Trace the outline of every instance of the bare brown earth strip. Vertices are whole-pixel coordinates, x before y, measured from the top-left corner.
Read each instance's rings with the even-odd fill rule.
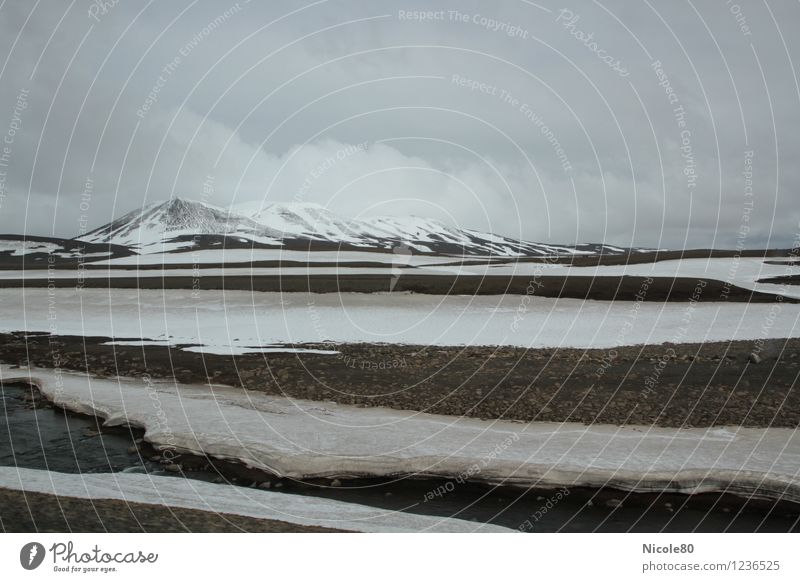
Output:
[[[104,376],[163,377],[186,383],[219,383],[298,398],[363,406],[376,406],[491,419],[649,425],[672,427],[744,426],[797,428],[800,424],[800,339],[625,347],[608,350],[437,347],[354,344],[318,344],[301,346],[339,350],[339,355],[273,353],[232,356],[193,353],[159,346],[112,346],[99,344],[109,338],[85,338],[68,336],[56,337],[0,334],[0,360],[6,363],[65,368]]]
[[[758,280],[759,283],[778,284],[791,285],[800,285],[800,275],[788,275],[782,276],[762,279]]]
[[[55,278],[49,281],[46,277],[0,280],[0,288],[44,288],[50,285],[60,288],[82,287],[87,288],[188,289],[213,290],[251,290],[260,292],[369,293],[392,291],[442,295],[483,295],[512,294],[599,300],[687,301],[771,302],[782,301],[793,304],[796,300],[766,293],[755,292],[719,281],[688,278],[650,278],[627,276],[477,276],[423,275],[405,274],[396,278],[388,274],[339,275],[223,276],[193,276],[91,277],[80,280],[76,278]]]
[[[764,258],[797,257],[797,249],[760,249],[738,250],[712,249],[662,250],[654,251],[639,250],[632,252],[615,254],[599,253],[588,255],[578,255],[511,257],[496,255],[488,257],[465,255],[459,255],[464,249],[455,244],[451,255],[443,254],[433,255],[440,257],[452,256],[452,264],[472,264],[503,263],[511,264],[515,262],[554,263],[577,266],[640,264],[667,260],[745,257]],[[102,262],[110,258],[122,257],[134,254],[132,250],[122,246],[86,243],[81,241],[44,237],[0,235],[0,240],[27,240],[31,242],[52,242],[65,249],[88,254],[88,257],[77,256],[73,257],[53,256],[43,252],[33,252],[13,257],[10,252],[0,252],[0,268],[31,270],[53,268],[94,268],[93,262]],[[220,235],[179,236],[176,240],[191,244],[191,251],[240,249],[252,251],[254,259],[262,251],[300,251],[312,254],[321,251],[342,253],[351,252],[385,254],[391,253],[391,247],[364,247],[320,241],[300,240],[285,240],[282,247],[241,241],[237,238]],[[187,257],[183,266],[194,264],[190,251],[167,254]],[[90,255],[104,252],[110,255],[96,257]],[[166,268],[180,268],[167,263]],[[119,268],[128,268],[120,264]],[[209,268],[204,264],[200,268]]]
[[[516,263],[550,263],[568,265],[579,267],[653,263],[668,260],[746,257],[759,258],[793,256],[788,250],[746,250],[742,251],[708,250],[698,250],[641,252],[616,255],[601,254],[586,256],[581,255],[553,257],[505,257],[501,256],[483,257],[452,257],[451,261],[435,263],[439,266],[464,266],[494,264],[503,264],[512,266]],[[123,264],[113,265],[114,269],[161,269],[198,268],[203,269],[233,267],[249,268],[330,267],[348,268],[387,267],[387,262],[350,261],[346,262],[329,262],[286,260],[256,260],[238,263],[192,263],[191,254],[187,253],[187,260],[183,263]],[[85,262],[82,266],[87,269],[107,269],[108,265]],[[784,266],[793,264],[779,261],[765,261],[766,264],[775,264]],[[253,260],[257,256],[258,250],[253,251]],[[402,267],[414,267],[410,265]]]
[[[569,263],[575,266],[639,264],[671,260],[692,259],[727,258],[739,257],[744,258],[767,258],[796,256],[796,249],[760,249],[738,250],[704,249],[689,249],[685,250],[667,250],[647,252],[640,252],[618,255],[602,255],[580,256],[570,258]]]
[[[149,532],[265,532],[278,533],[301,532],[334,532],[339,530],[294,524],[276,520],[259,519],[231,514],[222,514],[153,504],[135,503],[117,500],[99,499],[92,500],[35,493],[0,488],[0,530],[6,533],[63,532],[86,533],[107,532],[126,533]]]
[[[311,262],[307,261],[285,260],[262,260],[260,261],[237,262],[169,263],[117,264],[110,266],[106,264],[98,264],[86,263],[82,268],[89,270],[107,270],[111,268],[118,270],[145,271],[150,270],[195,269],[200,270],[204,269],[243,268],[251,269],[260,268],[336,268],[340,269],[357,268],[381,268],[388,269],[392,268],[391,263],[374,261],[354,261],[350,262],[320,261]],[[186,259],[191,262],[191,255]],[[405,268],[414,268],[407,266],[401,266]]]

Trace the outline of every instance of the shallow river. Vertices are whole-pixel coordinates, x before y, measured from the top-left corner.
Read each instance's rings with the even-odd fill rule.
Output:
[[[445,481],[408,479],[391,482],[373,480],[347,481],[336,487],[315,483],[303,483],[272,478],[271,483],[287,493],[316,496],[394,510],[492,523],[515,529],[537,532],[569,531],[574,532],[604,531],[679,532],[696,531],[777,532],[800,531],[800,514],[796,508],[776,507],[766,504],[753,505],[731,496],[704,495],[700,496],[633,494],[610,490],[571,489],[567,496],[555,491],[533,491],[514,488],[464,484],[454,487]],[[73,473],[140,472],[249,486],[254,480],[231,468],[198,470],[179,474],[170,473],[158,462],[149,460],[150,454],[139,455],[133,446],[141,431],[125,429],[99,430],[96,419],[42,406],[35,408],[25,399],[27,388],[7,385],[1,391],[0,430],[0,465]]]

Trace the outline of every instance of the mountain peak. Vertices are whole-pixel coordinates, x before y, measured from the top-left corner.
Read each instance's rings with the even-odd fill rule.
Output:
[[[154,244],[167,242],[181,236],[208,235],[238,235],[252,240],[267,238],[274,242],[273,232],[251,219],[231,212],[226,209],[203,202],[179,197],[173,197],[164,201],[155,201],[129,213],[100,228],[83,235],[80,239],[87,242],[119,244],[139,248]]]
[[[204,223],[216,221],[231,214],[228,210],[200,201],[196,201],[174,196],[166,201],[156,202],[142,209],[142,214],[149,213],[154,217],[158,217],[171,226],[179,229],[185,227],[191,228],[202,227]]]
[[[174,196],[167,199],[157,200],[144,205],[140,210],[143,212],[158,208],[172,212],[178,212],[200,207],[213,208],[221,211],[224,209],[205,202],[177,196]]]

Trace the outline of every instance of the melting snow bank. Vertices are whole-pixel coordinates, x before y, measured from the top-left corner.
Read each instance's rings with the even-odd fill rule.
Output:
[[[43,289],[0,289],[0,331],[51,332],[55,335],[79,335],[150,341],[164,340],[174,345],[210,345],[233,349],[261,346],[331,342],[336,343],[380,343],[453,346],[464,345],[504,345],[530,348],[549,347],[604,348],[623,345],[777,339],[800,336],[800,303],[757,304],[714,302],[708,303],[597,301],[507,295],[487,296],[433,296],[416,294],[299,293],[169,290]]]
[[[397,512],[326,499],[265,491],[228,485],[219,485],[176,477],[163,477],[148,475],[119,473],[105,474],[69,474],[12,467],[0,467],[0,488],[72,498],[121,500],[130,503],[154,504],[177,508],[191,509],[220,514],[233,514],[259,519],[280,521],[300,525],[363,532],[505,532],[512,531],[501,527],[448,518],[440,518]]]
[[[690,493],[725,491],[735,494],[800,503],[800,431],[779,428],[757,429],[734,427],[698,429],[673,429],[649,427],[489,421],[373,408],[361,408],[285,398],[223,386],[185,385],[127,378],[100,379],[81,374],[41,369],[15,369],[0,365],[0,380],[22,380],[37,385],[45,396],[62,408],[103,418],[110,425],[130,424],[146,429],[145,439],[158,447],[234,460],[281,476],[299,478],[346,476],[382,477],[402,475],[451,477],[457,482],[469,480],[546,488],[567,486],[608,487],[639,492],[664,491]]]
[[[206,354],[229,355],[242,355],[251,353],[264,354],[268,353],[299,354],[336,355],[341,353],[335,350],[323,350],[317,349],[297,348],[285,346],[192,346],[182,348],[182,351],[201,353]]]
[[[227,346],[205,345],[197,345],[179,348],[183,351],[207,354],[228,355],[241,355],[253,353],[283,353],[329,355],[336,355],[341,352],[333,350],[310,349],[279,345],[255,346]],[[140,346],[160,346],[173,348],[176,344],[168,340],[155,340],[144,339],[140,340],[116,340],[103,342],[99,345]]]

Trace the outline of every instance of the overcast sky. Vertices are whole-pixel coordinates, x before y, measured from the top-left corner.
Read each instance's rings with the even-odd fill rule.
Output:
[[[340,214],[359,217],[414,214],[533,241],[568,243],[589,242],[667,247],[791,246],[800,232],[800,89],[798,85],[800,3],[794,0],[759,2],[610,2],[446,1],[388,2],[374,1],[263,2],[6,0],[0,9],[0,232],[72,236],[146,203],[181,196],[223,206],[246,201],[319,203]]]

